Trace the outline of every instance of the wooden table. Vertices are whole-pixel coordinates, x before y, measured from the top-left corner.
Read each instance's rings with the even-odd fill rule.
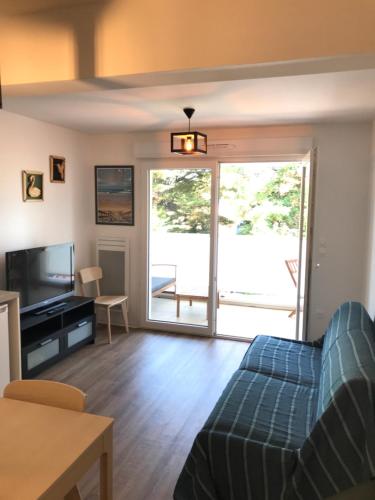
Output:
[[[61,500],[67,494],[96,460],[100,458],[100,490],[102,500],[112,500],[112,433],[113,419],[105,417],[10,399],[0,398],[0,500]]]
[[[197,287],[198,288],[184,289],[177,289],[175,294],[176,300],[176,315],[178,319],[180,316],[180,300],[188,300],[191,307],[193,301],[207,302],[207,309],[208,307],[208,289],[201,288]],[[217,306],[219,309],[219,289],[217,292]],[[208,316],[208,310],[207,312],[207,318]]]

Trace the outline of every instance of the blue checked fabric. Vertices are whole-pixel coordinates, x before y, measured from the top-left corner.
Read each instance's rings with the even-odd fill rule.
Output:
[[[204,426],[197,436],[177,483],[174,495],[175,500],[289,500],[322,499],[375,477],[375,409],[374,405],[375,385],[375,333],[373,324],[364,308],[359,303],[347,302],[336,311],[324,336],[316,343],[290,341],[279,338],[260,336],[255,339],[243,359],[239,369],[235,372]]]

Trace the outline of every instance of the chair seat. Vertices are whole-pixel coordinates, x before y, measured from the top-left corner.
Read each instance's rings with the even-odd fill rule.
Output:
[[[95,304],[110,307],[121,303],[127,300],[128,296],[98,296],[95,300]]]

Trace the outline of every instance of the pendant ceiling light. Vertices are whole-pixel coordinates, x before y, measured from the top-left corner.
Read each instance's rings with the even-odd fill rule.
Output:
[[[199,132],[190,130],[190,120],[195,111],[195,108],[184,108],[183,110],[189,121],[189,128],[187,132],[171,133],[171,152],[182,155],[202,155],[207,154],[207,135]]]

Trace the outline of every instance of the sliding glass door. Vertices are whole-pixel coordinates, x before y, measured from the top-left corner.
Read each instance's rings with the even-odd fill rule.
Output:
[[[206,163],[199,167],[190,167],[184,160],[169,167],[153,165],[147,169],[148,202],[147,209],[147,291],[146,326],[171,331],[250,339],[260,334],[302,339],[306,326],[306,302],[308,298],[308,285],[311,238],[311,224],[310,215],[312,199],[310,161],[236,162]]]

